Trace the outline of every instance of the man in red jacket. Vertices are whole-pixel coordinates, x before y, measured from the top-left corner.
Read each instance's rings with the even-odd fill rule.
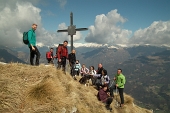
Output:
[[[57,53],[58,63],[58,69],[60,69],[62,65],[62,68],[62,69],[66,75],[65,69],[66,63],[66,59],[68,59],[68,52],[67,47],[68,41],[65,40],[63,43],[63,46],[59,46],[58,49]]]

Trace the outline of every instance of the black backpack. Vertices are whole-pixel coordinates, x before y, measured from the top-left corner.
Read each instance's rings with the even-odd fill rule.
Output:
[[[24,32],[23,35],[23,43],[27,45],[28,43],[29,45],[28,37],[28,33],[30,30],[28,32]]]

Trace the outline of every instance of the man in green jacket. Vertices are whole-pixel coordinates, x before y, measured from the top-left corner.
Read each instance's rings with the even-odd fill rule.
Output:
[[[30,49],[30,64],[33,65],[34,65],[33,60],[34,60],[34,56],[36,55],[36,59],[35,64],[37,67],[39,65],[40,53],[37,47],[36,46],[36,36],[35,31],[37,28],[37,24],[32,24],[32,29],[28,31],[28,39],[29,43],[28,46]]]
[[[118,69],[117,72],[116,76],[114,78],[115,83],[116,83],[114,87],[114,85],[110,86],[110,94],[113,98],[113,90],[115,86],[117,89],[118,89],[121,101],[120,107],[123,107],[124,103],[124,98],[123,91],[124,93],[123,89],[124,91],[124,86],[126,81],[125,77],[122,73],[122,69]]]

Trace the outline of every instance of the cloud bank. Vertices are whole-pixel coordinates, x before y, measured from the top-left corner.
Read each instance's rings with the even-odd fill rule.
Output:
[[[127,22],[127,19],[122,16],[118,13],[117,9],[113,10],[112,10],[106,14],[101,14],[96,16],[94,23],[94,25],[89,26],[88,34],[85,38],[85,45],[90,44],[88,45],[93,45],[95,44],[100,45],[104,45],[106,44],[110,46],[113,45],[129,45],[142,44],[165,45],[170,45],[170,21],[154,21],[151,25],[146,28],[137,30],[133,33],[132,32],[132,31],[127,29],[123,29],[123,24]],[[38,24],[38,27],[36,31],[37,37],[37,43],[42,46],[44,45],[49,46],[63,42],[63,40],[67,40],[70,41],[70,37],[67,33],[63,33],[51,32],[45,29],[42,24],[42,19],[40,14],[42,10],[34,5],[38,4],[41,0],[30,0],[27,2],[28,0],[3,0],[0,5],[0,45],[12,47],[18,47],[25,46],[22,42],[22,33],[31,29],[32,22]],[[77,41],[83,38],[81,32],[76,32],[76,35],[74,35],[74,41]],[[60,23],[56,29],[67,29],[67,27],[65,23]],[[66,5],[67,1],[55,0],[61,5],[59,6],[63,7]]]
[[[70,37],[66,34],[68,33],[59,33],[55,32],[55,33],[50,32],[43,28],[41,14],[40,16],[41,9],[40,9],[36,7],[31,3],[30,2],[26,2],[26,0],[13,0],[12,2],[9,0],[5,0],[7,1],[3,1],[1,5],[0,3],[0,39],[0,45],[12,47],[18,47],[25,46],[22,41],[22,36],[23,32],[28,31],[30,28],[31,30],[31,25],[34,23],[38,24],[38,27],[36,31],[37,37],[37,44],[43,46],[43,45],[47,45],[49,46],[55,44],[62,43],[64,39],[65,40],[70,40]],[[78,33],[77,31],[76,36],[74,36],[74,41],[79,40],[81,37],[82,39],[82,35],[79,31]],[[58,27],[58,29],[63,29],[63,28],[67,29],[67,26],[64,24],[66,23],[61,23]],[[32,2],[35,4],[38,2]],[[34,0],[29,0],[32,1]]]
[[[132,33],[132,31],[126,29],[122,29],[121,27],[121,23],[122,24],[128,20],[124,18],[119,14],[118,14],[116,9],[111,11],[106,15],[105,14],[97,15],[96,17],[94,25],[90,26],[89,28],[89,32],[86,38],[85,39],[86,42],[89,42],[103,44],[123,44],[128,43],[128,38]]]
[[[132,44],[147,44],[160,45],[167,44],[165,45],[170,45],[170,21],[156,21],[154,22],[148,27],[144,29],[140,29],[134,32],[134,35],[130,38],[129,43]]]
[[[159,45],[170,45],[170,21],[154,21],[149,27],[142,29],[140,29],[136,31],[132,34],[132,31],[127,29],[124,29],[120,26],[123,25],[126,21],[127,23],[127,19],[122,17],[117,11],[116,9],[109,12],[105,15],[106,14],[97,15],[95,21],[94,25],[90,26],[89,28],[89,32],[85,39],[85,41],[89,43],[106,44],[113,45],[117,44],[117,45],[121,44],[128,45],[144,44]]]

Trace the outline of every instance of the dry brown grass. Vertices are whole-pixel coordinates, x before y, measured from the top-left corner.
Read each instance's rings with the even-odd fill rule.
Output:
[[[66,113],[70,113],[73,109],[77,109],[77,113],[109,113],[101,102],[97,100],[96,96],[97,92],[92,86],[86,87],[78,83],[78,81],[73,80],[71,76],[67,74],[67,75],[62,74],[62,72],[51,66],[47,67],[43,65],[37,66],[39,67],[34,66],[34,67],[28,65],[13,63],[4,65],[0,64],[0,113],[64,113],[65,110]],[[152,113],[148,110],[144,109],[137,106],[133,106],[133,98],[128,95],[125,95],[125,107],[122,109],[118,109],[114,108],[115,100],[111,105],[113,109],[112,113]]]

